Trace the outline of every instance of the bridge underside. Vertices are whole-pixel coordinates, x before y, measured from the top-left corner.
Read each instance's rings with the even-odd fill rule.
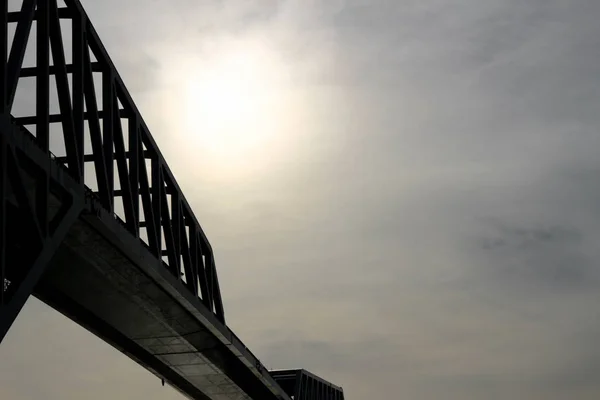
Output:
[[[27,132],[0,116],[0,218],[1,280],[5,283],[0,295],[0,338],[4,335],[29,295],[33,294],[111,344],[191,398],[220,400],[239,399],[284,399],[288,398],[260,363],[204,303],[198,296],[186,290],[185,276],[177,276],[129,231],[124,223],[102,207],[94,196],[71,179],[62,166],[52,159],[46,159]],[[30,204],[43,205],[43,211],[34,212]],[[40,225],[45,225],[45,235],[41,235]],[[43,213],[46,222],[39,218]]]
[[[186,395],[198,399],[230,400],[237,399],[259,399],[278,398],[268,389],[269,385],[276,391],[277,387],[258,371],[244,352],[244,348],[232,342],[228,329],[219,329],[217,320],[199,307],[194,307],[194,300],[176,293],[169,274],[161,273],[166,269],[155,262],[150,254],[144,257],[144,249],[137,249],[131,258],[147,259],[139,268],[118,247],[126,247],[127,243],[111,243],[95,228],[110,229],[102,223],[102,216],[85,215],[72,226],[33,293],[43,301],[88,329],[163,378]],[[119,224],[114,224],[111,229],[122,229]],[[113,239],[120,236],[113,232]]]

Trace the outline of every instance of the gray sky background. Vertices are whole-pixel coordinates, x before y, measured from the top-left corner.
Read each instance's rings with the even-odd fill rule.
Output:
[[[364,0],[156,1],[84,0],[84,4],[215,249],[228,324],[269,368],[303,367],[344,387],[348,400],[368,399],[597,399],[600,395],[600,246],[600,134],[600,55],[600,2],[593,0],[425,0]],[[119,353],[35,300],[31,300],[0,348],[0,386],[7,399],[180,399],[178,395]],[[257,54],[268,74],[253,70],[264,98],[242,133],[263,138],[254,146],[208,152],[202,135],[180,122],[189,74],[201,74],[240,52]]]

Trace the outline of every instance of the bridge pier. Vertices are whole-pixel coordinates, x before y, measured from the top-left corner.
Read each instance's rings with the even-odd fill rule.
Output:
[[[0,302],[0,343],[40,279],[67,233],[83,209],[84,203],[82,187],[69,180],[59,165],[46,158],[42,151],[24,134],[18,126],[13,125],[4,114],[0,120],[0,200],[0,245],[1,249],[0,264],[2,287]],[[47,187],[53,190],[43,190]]]

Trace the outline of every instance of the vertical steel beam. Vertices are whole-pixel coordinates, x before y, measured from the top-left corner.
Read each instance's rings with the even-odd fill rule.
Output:
[[[178,280],[181,279],[181,227],[182,223],[181,218],[182,218],[181,209],[180,195],[173,184],[171,191],[171,223],[173,239],[174,250],[173,251],[175,256],[176,262],[176,266],[177,270]],[[172,182],[169,182],[169,185],[172,185]]]
[[[129,182],[131,190],[131,196],[133,209],[134,225],[134,234],[136,238],[139,238],[139,224],[140,212],[139,208],[140,204],[139,179],[139,150],[140,146],[139,139],[139,124],[138,119],[135,113],[131,113],[128,123],[129,158]]]
[[[11,49],[6,73],[7,77],[6,102],[7,111],[10,112],[14,99],[18,84],[20,72],[22,66],[34,15],[36,0],[24,0],[21,9]],[[2,1],[6,4],[6,0]]]
[[[158,258],[162,261],[162,246],[161,223],[161,213],[162,205],[161,207],[162,200],[161,189],[164,185],[162,177],[162,163],[159,155],[157,152],[152,155],[151,164],[151,178],[152,186],[151,191],[153,215],[155,220],[153,222],[156,229],[156,236],[158,251]]]
[[[2,0],[0,7],[0,114],[7,112],[7,67],[8,45],[8,1]]]
[[[317,392],[316,399],[319,400],[324,400],[323,397],[323,392],[324,386],[322,382],[318,381],[317,382]]]
[[[49,56],[50,52],[49,31],[49,20],[48,3],[45,1],[40,1],[37,7],[36,30],[36,136],[36,140],[39,147],[49,156],[49,115],[50,111],[49,96]],[[48,177],[45,173],[38,181],[36,187],[36,210],[43,236],[48,233],[48,205],[49,181]]]
[[[202,255],[203,255],[203,250],[197,227],[195,223],[190,224],[190,237],[191,253],[193,268],[195,270],[199,286],[199,290],[203,304],[210,309],[210,303],[209,299],[210,295],[208,288],[204,262]]]
[[[82,177],[80,183],[84,186],[84,91],[84,65],[85,25],[84,16],[78,13],[74,13],[72,20],[72,66],[73,70],[72,75],[72,94],[73,108],[74,132],[76,139],[77,152],[79,156],[78,161],[78,168]]]
[[[103,150],[105,161],[106,174],[108,182],[108,192],[107,196],[109,201],[108,209],[112,214],[114,211],[114,138],[113,134],[114,124],[114,110],[113,103],[115,100],[115,94],[114,89],[113,74],[111,70],[105,69],[102,75],[103,127]]]
[[[225,323],[224,314],[224,308],[220,291],[220,287],[216,270],[216,264],[213,256],[210,265],[212,275],[211,279],[212,283],[212,289],[214,305],[214,311],[218,319],[223,323]]]
[[[301,400],[308,400],[309,398],[309,391],[308,380],[306,376],[306,375],[303,374],[302,388],[301,390],[302,394],[301,396]]]
[[[208,298],[209,308],[211,312],[214,312],[214,288],[213,284],[214,280],[213,268],[214,262],[212,251],[210,250],[204,253],[205,263],[205,268],[207,281],[208,291]]]
[[[180,276],[179,263],[176,255],[173,228],[173,224],[171,220],[172,217],[169,211],[168,199],[166,193],[166,188],[163,182],[160,187],[161,211],[161,218],[162,226],[165,238],[165,245],[167,253],[169,268],[172,274],[179,280]]]
[[[151,252],[159,259],[161,259],[161,249],[159,239],[159,231],[160,227],[154,214],[153,204],[151,196],[151,192],[146,165],[146,160],[143,155],[139,155],[138,159],[140,186],[140,196],[142,200],[148,242]],[[138,131],[138,142],[141,146],[141,132]]]
[[[198,281],[197,274],[194,268],[190,251],[190,244],[194,245],[193,244],[193,238],[190,234],[190,238],[188,241],[188,236],[187,227],[185,223],[187,220],[187,215],[185,221],[182,214],[181,218],[182,220],[179,227],[180,231],[180,238],[181,252],[186,279],[186,285],[191,292],[197,297],[198,295]]]
[[[7,284],[5,271],[7,258],[6,256],[7,248],[6,240],[7,228],[7,221],[6,204],[8,188],[7,187],[7,154],[6,141],[4,136],[4,132],[0,132],[0,308],[4,307],[4,295]]]
[[[298,370],[297,372],[296,370],[296,376],[295,380],[293,394],[294,392],[294,399],[296,400],[300,400],[301,396],[302,388],[302,370]]]

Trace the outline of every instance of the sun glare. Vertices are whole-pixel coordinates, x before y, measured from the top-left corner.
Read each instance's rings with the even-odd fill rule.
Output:
[[[260,158],[264,158],[279,140],[277,129],[277,103],[281,102],[278,77],[283,71],[269,52],[256,46],[230,46],[225,48],[215,56],[204,59],[200,58],[188,63],[182,83],[181,108],[183,127],[186,139],[202,150],[203,155],[217,161],[225,168],[231,169],[240,168],[256,163]]]

